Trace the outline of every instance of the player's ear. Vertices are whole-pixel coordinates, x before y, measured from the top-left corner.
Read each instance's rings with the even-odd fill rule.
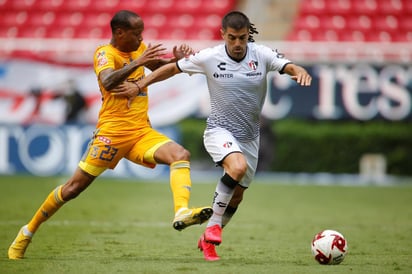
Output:
[[[220,29],[221,36],[224,40],[224,35],[225,31],[222,29]]]
[[[123,34],[124,31],[120,28],[117,28],[114,33],[115,35],[119,35]]]

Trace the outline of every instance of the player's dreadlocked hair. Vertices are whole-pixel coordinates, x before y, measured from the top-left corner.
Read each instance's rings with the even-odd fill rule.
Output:
[[[255,26],[250,22],[248,17],[243,13],[238,11],[233,11],[228,13],[223,17],[222,22],[222,29],[225,30],[229,27],[234,29],[237,30],[247,27],[249,31],[249,36],[248,41],[251,42],[255,42],[254,37],[253,39],[253,34],[258,34],[258,32]]]

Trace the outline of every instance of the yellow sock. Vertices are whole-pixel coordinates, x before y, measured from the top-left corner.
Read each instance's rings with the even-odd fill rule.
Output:
[[[49,218],[63,205],[65,201],[63,200],[61,195],[62,187],[63,186],[59,186],[52,191],[37,211],[33,217],[28,224],[27,228],[31,233],[35,233],[39,226]]]
[[[190,167],[190,163],[187,161],[178,161],[170,164],[170,184],[173,195],[174,205],[174,210],[176,214],[177,210],[183,207],[188,208],[188,205],[190,197],[191,188]]]

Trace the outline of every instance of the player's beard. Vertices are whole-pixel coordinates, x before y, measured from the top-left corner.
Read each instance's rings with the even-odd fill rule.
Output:
[[[231,51],[231,55],[233,58],[238,60],[243,58],[245,56],[246,50],[244,48],[240,47],[233,47]]]

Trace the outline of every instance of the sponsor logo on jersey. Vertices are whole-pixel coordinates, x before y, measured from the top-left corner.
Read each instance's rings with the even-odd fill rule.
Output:
[[[215,72],[213,75],[214,78],[233,78],[233,74],[231,73],[219,73]]]
[[[224,62],[222,62],[218,64],[217,67],[222,71],[226,70],[225,65],[226,67],[226,63]]]
[[[246,73],[246,76],[250,77],[261,76],[262,74],[262,72],[249,72],[251,73]]]
[[[103,142],[107,144],[110,144],[111,142],[112,141],[108,138],[104,136],[98,136],[98,140]]]

